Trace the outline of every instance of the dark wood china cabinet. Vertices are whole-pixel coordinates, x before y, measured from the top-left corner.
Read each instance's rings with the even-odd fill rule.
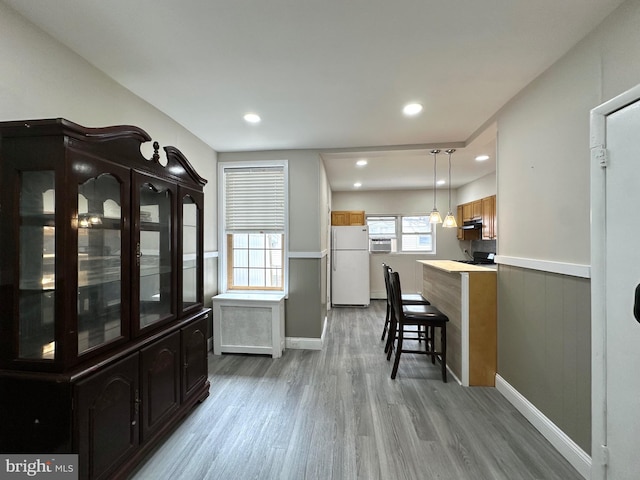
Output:
[[[210,311],[203,307],[203,188],[205,183],[177,148],[165,146],[162,158],[156,142],[151,160],[140,154],[140,144],[151,140],[147,133],[131,125],[89,129],[63,119],[0,122],[0,426],[0,451],[7,453],[79,453],[79,478],[101,479],[122,477],[210,391],[207,376],[207,333]]]

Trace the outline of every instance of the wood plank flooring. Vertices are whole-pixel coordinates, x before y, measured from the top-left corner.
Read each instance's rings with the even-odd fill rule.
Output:
[[[431,479],[454,480],[578,480],[582,478],[528,422],[492,387],[462,388],[450,376],[448,384],[441,382],[439,365],[432,365],[424,355],[403,355],[396,380],[390,380],[391,364],[386,360],[380,338],[384,317],[385,301],[374,301],[369,308],[335,308],[330,313],[325,347],[322,351],[286,350],[281,358],[229,354],[209,357],[211,394],[146,460],[130,478],[137,480],[199,480],[203,479],[362,480],[420,480]]]

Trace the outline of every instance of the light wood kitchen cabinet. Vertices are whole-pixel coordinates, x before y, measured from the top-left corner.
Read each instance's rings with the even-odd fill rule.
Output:
[[[467,203],[462,205],[462,214],[463,222],[466,221],[470,221],[473,217],[473,210],[472,203]]]
[[[496,221],[496,195],[488,197],[482,199],[482,240],[492,240],[496,238],[496,231],[495,227]]]
[[[460,205],[458,205],[457,210],[458,229],[457,236],[458,240],[475,240],[479,239],[486,240],[493,240],[497,238],[496,203],[496,196],[494,195]],[[460,228],[465,222],[480,219],[482,222],[482,231],[474,230],[464,230]]]
[[[365,225],[365,211],[331,211],[331,225],[336,226]]]
[[[477,200],[472,202],[472,218],[474,219],[478,219],[482,217],[482,200]]]

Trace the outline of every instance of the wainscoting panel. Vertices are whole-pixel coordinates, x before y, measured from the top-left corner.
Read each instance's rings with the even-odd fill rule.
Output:
[[[589,279],[499,264],[498,281],[498,373],[502,377],[587,453],[591,452],[591,354],[590,283]]]

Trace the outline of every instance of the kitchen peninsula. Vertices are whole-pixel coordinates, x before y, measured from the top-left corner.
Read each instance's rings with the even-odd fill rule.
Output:
[[[497,360],[497,321],[497,273],[495,269],[448,260],[417,260],[423,267],[423,277],[422,294],[450,319],[447,328],[447,364],[452,373],[466,386],[494,386]]]

